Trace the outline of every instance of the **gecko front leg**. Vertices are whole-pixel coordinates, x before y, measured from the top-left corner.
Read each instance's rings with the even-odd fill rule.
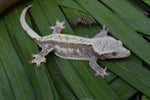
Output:
[[[65,21],[60,22],[57,18],[56,23],[56,25],[54,26],[50,26],[49,29],[53,29],[52,35],[53,34],[60,34],[63,28],[64,30],[65,26],[63,26],[65,23]]]
[[[90,67],[96,72],[95,76],[99,76],[98,75],[102,76],[103,79],[105,74],[107,76],[110,74],[106,72],[107,68],[106,66],[104,69],[100,67],[97,63],[97,59],[90,59],[89,62]]]
[[[36,63],[36,66],[39,67],[41,63],[42,62],[46,62],[46,60],[45,56],[49,53],[53,51],[53,48],[49,48],[45,49],[41,49],[43,50],[38,54],[32,54],[33,58],[34,57],[36,58],[28,62],[30,63],[33,64],[31,63]]]
[[[104,37],[109,36],[107,35],[109,30],[105,28],[107,27],[104,25],[102,30],[99,32],[101,33],[99,33],[95,36],[93,37],[96,38]]]

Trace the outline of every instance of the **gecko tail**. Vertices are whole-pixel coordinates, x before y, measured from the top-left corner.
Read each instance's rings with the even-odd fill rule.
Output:
[[[30,5],[25,8],[23,10],[20,16],[20,21],[21,25],[26,33],[32,38],[36,40],[40,39],[42,37],[40,36],[30,28],[28,24],[27,24],[25,19],[26,13],[28,10],[29,9],[33,6],[31,5]]]

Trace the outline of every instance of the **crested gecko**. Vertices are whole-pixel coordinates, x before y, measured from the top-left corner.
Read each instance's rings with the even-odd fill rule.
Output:
[[[104,60],[104,59],[123,58],[127,57],[130,55],[130,51],[124,47],[123,46],[121,41],[116,39],[112,37],[107,35],[108,31],[108,30],[105,29],[105,25],[104,25],[102,30],[97,35],[92,38],[88,38],[71,35],[61,34],[62,29],[66,28],[65,27],[64,25],[65,21],[60,22],[59,20],[56,20],[56,24],[55,26],[51,26],[48,28],[53,29],[52,35],[44,36],[42,37],[40,36],[30,28],[26,22],[25,17],[27,10],[32,7],[32,5],[28,5],[22,12],[20,18],[20,22],[22,26],[25,31],[42,49],[40,53],[38,54],[32,54],[32,56],[36,59],[31,60],[30,63],[36,63],[36,66],[39,67],[41,63],[42,62],[46,62],[46,60],[45,56],[53,51],[56,56],[66,59],[80,60],[84,60],[89,61],[89,64],[92,69],[96,72],[95,76],[97,76],[99,75],[104,78],[105,75],[109,75],[110,74],[106,72],[107,68],[106,66],[104,69],[100,67],[97,63],[98,58],[99,59]]]

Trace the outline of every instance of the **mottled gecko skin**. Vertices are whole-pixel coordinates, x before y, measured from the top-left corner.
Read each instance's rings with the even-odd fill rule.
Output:
[[[50,29],[54,29],[53,30],[52,34],[47,36],[41,37],[28,26],[25,20],[25,16],[28,9],[32,7],[32,5],[30,5],[23,10],[22,13],[20,17],[20,21],[22,26],[25,31],[31,38],[35,40],[35,41],[42,49],[42,50],[39,54],[35,54],[31,55],[36,58],[29,63],[36,63],[37,67],[39,67],[41,62],[46,62],[46,58],[45,57],[48,53],[53,52],[54,52],[55,55],[65,59],[84,60],[90,61],[89,62],[89,64],[92,69],[96,72],[96,76],[101,75],[104,79],[104,75],[108,75],[110,74],[106,72],[107,68],[106,66],[104,69],[100,67],[97,63],[97,60],[100,59],[104,60],[104,59],[123,58],[127,57],[130,55],[130,51],[123,47],[121,41],[117,40],[114,38],[107,35],[108,31],[109,30],[105,30],[105,25],[103,26],[103,30],[94,37],[92,38],[87,38],[71,35],[61,34],[61,30],[65,28],[66,27],[62,25],[66,22],[65,21],[61,22],[60,23],[58,19],[56,22],[56,25],[54,26],[50,26]]]

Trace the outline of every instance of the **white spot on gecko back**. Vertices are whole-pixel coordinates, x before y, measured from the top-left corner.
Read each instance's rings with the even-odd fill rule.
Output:
[[[66,54],[70,53],[71,54],[74,52],[73,48],[65,48],[61,47],[58,45],[56,45],[55,48],[57,51],[57,52],[61,53]]]
[[[76,49],[76,51],[79,55],[83,55],[82,54],[79,49]]]

